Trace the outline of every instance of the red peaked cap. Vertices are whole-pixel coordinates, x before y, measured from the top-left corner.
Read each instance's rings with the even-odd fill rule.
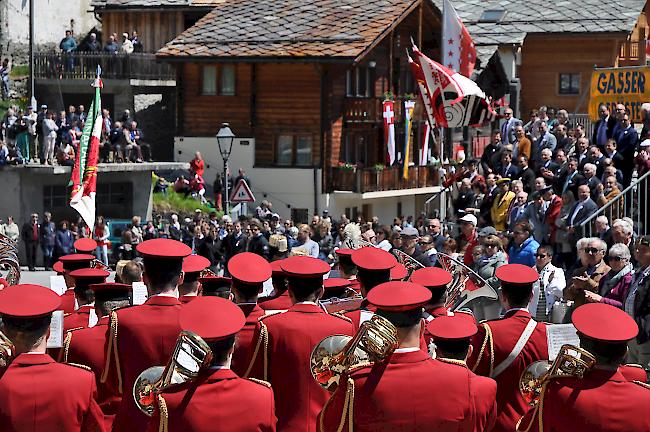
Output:
[[[367,301],[381,310],[393,312],[402,312],[416,309],[423,306],[431,299],[432,295],[430,291],[421,285],[410,282],[396,281],[381,283],[368,292]]]
[[[31,284],[20,284],[7,287],[0,291],[0,314],[3,315],[21,318],[27,318],[38,317],[47,315],[60,308],[61,304],[61,298],[53,291],[43,286]]]
[[[188,303],[181,307],[179,318],[181,329],[192,331],[205,340],[210,340],[214,341],[223,339],[236,334],[242,329],[245,323],[245,317],[241,309],[237,305],[230,301],[219,297],[205,297],[201,296]]]
[[[432,335],[434,339],[447,340],[459,340],[468,339],[476,334],[478,331],[475,321],[471,315],[459,313],[451,316],[442,316],[435,319],[427,324],[427,329]]]
[[[61,256],[58,260],[62,262],[63,269],[68,271],[75,270],[80,268],[89,267],[91,262],[95,259],[95,255],[85,254],[68,254],[70,255]]]
[[[97,246],[97,242],[91,238],[80,238],[74,242],[74,247],[78,253],[90,253],[95,251]]]
[[[397,263],[394,267],[390,269],[390,280],[395,281],[403,280],[408,274],[408,271],[404,265],[400,263]]]
[[[131,284],[127,284],[111,282],[106,282],[104,283],[92,284],[88,287],[96,292],[118,291],[125,292],[129,292],[133,289]]]
[[[159,260],[170,259],[182,259],[190,255],[192,251],[189,247],[182,242],[170,239],[160,238],[156,239],[147,240],[138,244],[136,249],[144,258],[161,259]]]
[[[422,285],[431,290],[436,289],[446,289],[448,284],[452,281],[452,276],[448,271],[435,267],[428,267],[419,269],[413,272],[410,278],[411,282]]]
[[[611,343],[624,343],[636,337],[638,333],[638,327],[635,321],[624,311],[613,306],[603,303],[590,303],[578,307],[572,314],[572,321],[578,332],[591,339]]]
[[[270,278],[272,274],[271,266],[264,258],[254,253],[248,252],[245,252],[234,255],[228,262],[228,270],[233,279],[248,284],[261,284]]]
[[[351,255],[353,263],[360,269],[367,271],[386,271],[391,269],[398,264],[396,258],[388,252],[374,247],[365,247],[354,250]]]
[[[194,254],[192,254],[184,258],[182,268],[183,272],[187,273],[191,273],[200,272],[209,267],[211,263],[210,260],[202,256]]]
[[[8,281],[6,279],[2,278],[0,278],[0,290],[1,290],[9,286],[10,286]]]
[[[340,278],[329,278],[324,280],[323,285],[326,291],[327,290],[338,290],[349,287],[351,283],[348,279]]]
[[[340,249],[336,249],[335,252],[339,258],[342,257],[351,257],[352,254],[354,250],[346,248],[338,248]]]
[[[272,272],[272,276],[276,277],[285,276],[285,274],[284,270],[282,270],[281,264],[283,260],[277,260],[270,263]]]
[[[293,256],[282,260],[281,269],[286,273],[287,277],[298,278],[319,278],[326,274],[330,271],[330,266],[322,260],[307,256]]]
[[[229,277],[217,276],[211,275],[209,276],[205,276],[198,279],[202,286],[203,292],[219,292],[230,291],[231,287],[232,279]]]
[[[501,266],[496,269],[495,276],[503,283],[511,285],[520,285],[525,286],[533,284],[540,277],[536,270],[528,266],[520,264],[507,264]]]
[[[70,276],[76,279],[103,279],[107,278],[110,274],[108,271],[100,269],[94,268],[83,268],[81,269],[74,270],[70,272]]]
[[[52,268],[56,273],[60,274],[64,273],[64,271],[63,262],[59,261],[57,261],[52,267]]]

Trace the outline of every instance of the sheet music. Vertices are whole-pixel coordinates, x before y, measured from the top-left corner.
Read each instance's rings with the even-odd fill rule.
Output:
[[[146,285],[142,282],[132,282],[133,301],[133,305],[140,305],[144,303],[148,298],[148,294]]]
[[[264,281],[262,293],[258,296],[263,297],[267,297],[271,296],[274,291],[274,288],[272,284],[272,278],[267,279],[269,280]]]
[[[50,327],[50,334],[47,340],[47,348],[59,348],[63,347],[63,318],[64,312],[61,310],[57,310],[52,313],[52,317]]]
[[[66,283],[65,282],[65,278],[61,275],[53,275],[51,276],[50,277],[50,289],[55,292],[60,296],[64,294],[67,289]]]
[[[90,310],[89,319],[89,328],[93,327],[97,324],[98,320],[98,318],[95,310],[94,308]]]
[[[580,347],[580,342],[576,330],[573,324],[554,324],[546,326],[547,332],[547,339],[549,358],[550,361],[554,361],[561,347],[566,344],[569,344]]]

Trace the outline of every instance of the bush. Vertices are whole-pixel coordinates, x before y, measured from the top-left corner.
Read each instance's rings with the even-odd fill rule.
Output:
[[[199,200],[195,199],[190,196],[186,197],[171,190],[167,190],[167,196],[165,196],[161,193],[153,193],[153,212],[161,214],[166,217],[176,212],[181,220],[186,217],[193,217],[196,209],[200,209],[203,213],[207,214],[215,210],[214,208],[206,204],[202,204]],[[218,212],[218,217],[221,217],[222,212]]]

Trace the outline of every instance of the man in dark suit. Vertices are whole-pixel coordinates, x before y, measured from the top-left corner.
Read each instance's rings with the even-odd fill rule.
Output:
[[[22,227],[21,234],[22,239],[25,244],[27,262],[29,271],[34,271],[36,262],[37,252],[37,247],[39,243],[40,231],[40,225],[38,221],[38,214],[33,213],[30,218],[30,222],[25,222]]]
[[[600,148],[604,150],[607,140],[612,138],[613,130],[616,124],[616,120],[614,116],[611,116],[608,107],[604,104],[599,105],[599,111],[600,119],[594,124],[592,136],[592,142]]]
[[[618,169],[625,165],[624,157],[617,149],[617,142],[613,139],[608,139],[605,148],[605,154],[606,158],[610,159],[613,165]]]
[[[591,198],[595,201],[600,193],[597,189],[598,185],[602,183],[600,179],[596,176],[597,170],[595,165],[591,163],[587,163],[584,167],[583,171],[586,184],[589,188],[591,192]]]
[[[635,152],[638,139],[638,134],[630,122],[628,114],[623,114],[620,124],[621,126],[615,138],[617,145],[617,151],[621,153],[623,157],[623,162],[624,166],[620,168],[623,173],[623,186],[626,187],[630,185],[634,166],[634,152]]]
[[[51,220],[51,212],[44,212],[44,222],[40,225],[39,236],[42,251],[45,270],[51,270],[53,263],[52,261],[55,244],[56,228],[55,224]]]
[[[518,158],[519,170],[519,178],[523,184],[524,191],[529,194],[532,193],[535,187],[535,180],[536,176],[534,171],[528,166],[528,158],[524,155],[520,155]]]
[[[507,150],[502,152],[501,156],[500,161],[496,169],[496,173],[502,178],[506,178],[515,179],[519,178],[519,169],[512,161],[512,152]]]
[[[629,342],[628,347],[628,362],[642,365],[646,369],[650,368],[650,236],[643,236],[639,240],[635,249],[635,257],[638,263],[638,266],[634,274],[627,298],[623,305],[625,311],[634,318],[639,328],[639,332],[636,338]]]
[[[581,235],[581,233],[575,233],[578,226],[599,209],[597,205],[591,198],[591,191],[586,184],[583,184],[578,187],[578,200],[574,205],[566,217],[566,225],[569,229],[569,233],[573,236],[573,241],[575,241],[579,238],[575,235]]]
[[[507,107],[504,112],[504,120],[501,126],[500,133],[501,131],[501,139],[502,145],[513,144],[517,144],[517,138],[515,132],[516,126],[524,126],[521,120],[514,117],[512,108]]]
[[[577,195],[578,187],[586,183],[584,176],[578,172],[578,162],[576,158],[571,158],[568,162],[567,166],[567,170],[559,177],[557,185],[560,196],[561,196],[568,190],[572,191],[575,197]]]
[[[488,174],[486,177],[486,190],[484,198],[480,206],[480,215],[482,220],[485,225],[492,225],[491,214],[491,210],[494,200],[498,194],[499,190],[496,184],[496,178],[494,174]]]
[[[492,141],[484,148],[480,163],[483,171],[483,175],[487,177],[487,174],[492,173],[494,169],[494,163],[493,158],[496,153],[502,148],[501,139],[501,135],[499,131],[496,130],[492,132]]]

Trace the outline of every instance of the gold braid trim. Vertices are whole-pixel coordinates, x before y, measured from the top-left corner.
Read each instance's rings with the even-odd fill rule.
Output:
[[[632,381],[632,382],[645,388],[650,390],[650,384],[645,383],[641,381],[635,380]]]
[[[268,344],[268,338],[267,329],[264,323],[260,322],[262,317],[258,321],[260,324],[260,333],[258,337],[257,341],[250,363],[248,367],[243,375],[243,378],[247,378],[251,372],[257,358],[261,344],[264,343],[265,357],[265,363],[266,361],[266,355]],[[265,365],[264,380],[267,380],[266,371],[266,367]]]
[[[119,360],[117,344],[118,330],[118,315],[114,310],[110,316],[110,331],[106,356],[106,362],[100,382],[105,383],[107,380],[111,362],[111,357],[114,358],[116,367],[118,383],[118,390],[120,394],[123,394],[122,384],[121,369]]]
[[[548,382],[547,382],[542,385],[539,398],[534,408],[533,413],[531,416],[530,422],[526,428],[527,429],[521,430],[520,427],[522,422],[525,417],[525,415],[520,418],[517,422],[515,432],[529,432],[535,423],[537,416],[538,426],[538,432],[544,432],[543,427],[543,409],[545,393],[547,388]]]
[[[271,388],[271,384],[267,381],[261,380],[262,379],[250,378],[245,378],[248,380],[264,386],[268,388]]]
[[[355,384],[353,379],[349,378],[348,389],[346,396],[347,399],[349,395],[348,416],[348,428],[349,432],[354,432],[354,422],[353,424],[354,416],[354,406],[355,388]]]
[[[268,330],[266,326],[261,322],[261,336],[263,340],[264,346],[263,369],[263,379],[268,382]]]
[[[63,345],[63,349],[61,353],[62,355],[62,360],[60,355],[59,362],[62,362],[67,363],[68,361],[69,350],[72,337],[72,332],[67,332],[66,335]]]
[[[92,372],[92,369],[88,366],[76,363],[74,363],[66,362],[67,365],[75,367],[80,368],[87,371]]]
[[[468,368],[466,361],[455,359],[439,357],[435,359],[438,360],[444,363],[452,364],[460,366],[466,368]]]
[[[486,376],[491,376],[493,372],[494,366],[494,354],[493,337],[490,326],[485,322],[480,324],[484,328],[485,332],[485,337],[477,357],[477,361],[471,369],[472,372],[475,372],[479,364],[480,364],[487,345],[489,344],[490,368],[489,374]]]
[[[162,395],[158,394],[157,399],[160,413],[159,426],[159,432],[168,432],[168,424],[169,414],[167,406],[165,401]]]
[[[346,383],[346,393],[341,414],[340,422],[335,432],[342,432],[345,425],[346,419],[349,419],[348,431],[353,432],[353,423],[352,425],[353,415],[354,381],[352,378],[348,377]],[[324,420],[324,416],[328,406],[333,399],[331,396],[326,402],[319,416],[319,432],[328,432],[325,427]]]

